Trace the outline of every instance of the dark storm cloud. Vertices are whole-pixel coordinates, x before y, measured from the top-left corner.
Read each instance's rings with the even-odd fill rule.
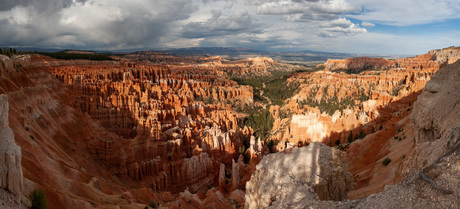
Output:
[[[149,0],[139,1],[134,4],[128,1],[118,0],[95,0],[87,2],[83,0],[66,0],[14,1],[8,0],[0,2],[0,27],[2,31],[0,35],[0,45],[13,46],[17,45],[47,47],[61,47],[100,48],[124,48],[157,46],[160,42],[162,37],[169,36],[177,21],[188,19],[197,8],[191,0]]]
[[[71,6],[76,3],[84,3],[88,0],[39,0],[41,1],[33,0],[3,0],[1,1],[0,2],[0,11],[8,11],[16,7],[31,7],[38,10],[39,11],[43,11],[47,10],[52,9],[56,10],[57,9],[67,8]]]

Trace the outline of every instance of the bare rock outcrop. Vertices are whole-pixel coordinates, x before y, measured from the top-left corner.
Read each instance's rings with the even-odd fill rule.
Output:
[[[422,93],[414,104],[414,110],[411,119],[415,130],[417,146],[411,159],[406,165],[407,170],[406,173],[408,175],[418,171],[421,168],[430,165],[443,155],[457,146],[460,142],[460,122],[458,118],[460,114],[460,87],[460,60],[448,66],[439,70],[426,85]]]
[[[306,202],[325,200],[342,200],[347,198],[347,191],[353,188],[353,177],[348,171],[348,165],[346,153],[337,150],[320,143],[311,143],[308,147],[294,148],[290,154],[277,153],[266,156],[257,166],[257,168],[250,181],[246,182],[246,197],[245,208],[264,208],[271,206],[274,208],[286,208],[290,203],[307,201]]]
[[[21,164],[21,148],[15,144],[13,131],[11,129],[8,124],[8,112],[9,108],[8,103],[8,97],[5,95],[0,95],[0,188],[6,189],[19,198],[22,192],[23,188],[23,176]]]

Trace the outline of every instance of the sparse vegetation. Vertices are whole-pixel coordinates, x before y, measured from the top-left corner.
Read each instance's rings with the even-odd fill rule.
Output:
[[[361,130],[358,137],[360,139],[362,139],[367,135]]]
[[[353,140],[353,135],[351,131],[348,137],[348,141],[349,143],[353,142],[354,138]]]
[[[18,51],[14,48],[2,48],[4,49],[0,49],[0,54],[10,57],[14,57],[12,56],[19,54],[23,54],[23,52],[22,51]]]
[[[299,103],[300,106],[307,105],[311,107],[318,107],[321,113],[325,112],[330,115],[333,115],[337,110],[341,112],[345,109],[349,107],[354,108],[355,106],[355,100],[359,100],[361,102],[369,100],[369,96],[362,91],[359,91],[359,95],[349,98],[339,100],[338,93],[336,89],[334,90],[334,94],[332,97],[325,99],[322,98],[318,101],[313,99],[320,89],[321,87],[317,86],[317,88],[312,90],[307,100],[304,100]],[[326,96],[328,91],[329,86],[326,86],[321,89]]]
[[[392,96],[398,96],[399,92],[403,87],[404,89],[405,84],[401,83],[399,84],[394,88],[393,89],[391,93]]]
[[[387,157],[382,161],[382,165],[387,166],[391,161],[392,160],[388,157]]]
[[[153,200],[150,200],[148,205],[150,206],[148,207],[154,208],[158,207],[157,206],[156,202],[152,199]]]
[[[299,84],[295,83],[290,83],[288,84],[287,80],[290,76],[290,72],[282,71],[273,71],[270,76],[265,76],[249,78],[245,78],[233,77],[232,80],[236,81],[240,85],[249,85],[253,87],[254,93],[254,100],[264,103],[268,103],[267,98],[273,104],[278,105],[282,105],[285,100],[293,96],[295,91],[299,88]]]
[[[47,209],[47,205],[45,195],[43,191],[39,189],[34,189],[30,195],[30,197],[32,205],[31,209]]]
[[[35,53],[51,57],[58,59],[70,60],[77,59],[82,59],[99,61],[104,60],[114,60],[109,56],[104,54],[94,53],[89,54],[85,54],[67,53],[62,51],[60,52],[33,52]]]
[[[267,144],[267,148],[268,147],[271,154],[272,150],[272,149],[274,145],[274,141],[273,140],[269,140]]]
[[[263,140],[268,137],[268,135],[272,129],[274,120],[273,119],[268,109],[253,108],[249,110],[249,115],[248,117],[244,119],[244,124],[253,128],[255,133],[256,138],[260,137]]]

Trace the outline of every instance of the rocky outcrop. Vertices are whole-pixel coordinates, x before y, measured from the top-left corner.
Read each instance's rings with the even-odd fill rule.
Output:
[[[347,72],[358,73],[362,71],[369,70],[374,70],[395,68],[406,69],[415,69],[417,70],[432,69],[436,70],[447,65],[447,64],[451,64],[460,59],[460,47],[450,47],[444,49],[432,50],[425,54],[416,56],[414,57],[389,60],[382,58],[359,57],[343,59],[344,60],[335,60],[329,59],[324,64],[320,64],[327,70],[333,71],[336,70],[342,70]]]
[[[418,99],[414,104],[414,109],[411,118],[414,128],[417,146],[413,155],[406,165],[407,168],[406,175],[412,174],[422,168],[431,164],[451,149],[456,148],[457,150],[460,142],[460,122],[458,118],[460,114],[460,92],[457,90],[460,89],[460,60],[443,68],[437,72],[427,84]]]
[[[21,163],[21,148],[15,143],[14,138],[13,132],[9,126],[8,117],[9,106],[8,101],[8,97],[5,95],[0,95],[0,187],[9,191],[19,199],[22,193],[23,187],[23,175]]]
[[[433,59],[435,60],[442,65],[452,64],[453,63],[460,59],[460,47],[451,47],[447,48],[434,50],[432,50],[427,53],[433,55]]]
[[[265,208],[269,206],[276,208],[285,208],[292,203],[300,201],[335,200],[343,200],[347,198],[347,191],[353,188],[353,178],[348,171],[348,164],[345,153],[326,146],[320,143],[311,143],[308,147],[294,148],[291,153],[287,154],[278,153],[265,156],[257,166],[257,168],[250,181],[246,183],[246,197],[245,208]]]
[[[323,64],[327,70],[349,70],[354,73],[358,73],[364,70],[368,70],[386,68],[394,67],[394,62],[390,60],[383,58],[358,57],[354,57],[356,58],[349,58],[342,60],[336,60],[328,59],[326,63]]]

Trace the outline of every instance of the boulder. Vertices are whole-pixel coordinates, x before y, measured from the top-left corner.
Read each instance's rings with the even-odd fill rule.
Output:
[[[265,208],[271,205],[277,208],[285,208],[287,204],[298,201],[338,200],[343,200],[347,198],[347,192],[354,187],[352,175],[348,171],[348,164],[345,152],[340,151],[320,143],[311,143],[308,147],[294,148],[290,154],[277,153],[268,155],[258,164],[255,172],[246,184],[246,196],[245,208]]]

